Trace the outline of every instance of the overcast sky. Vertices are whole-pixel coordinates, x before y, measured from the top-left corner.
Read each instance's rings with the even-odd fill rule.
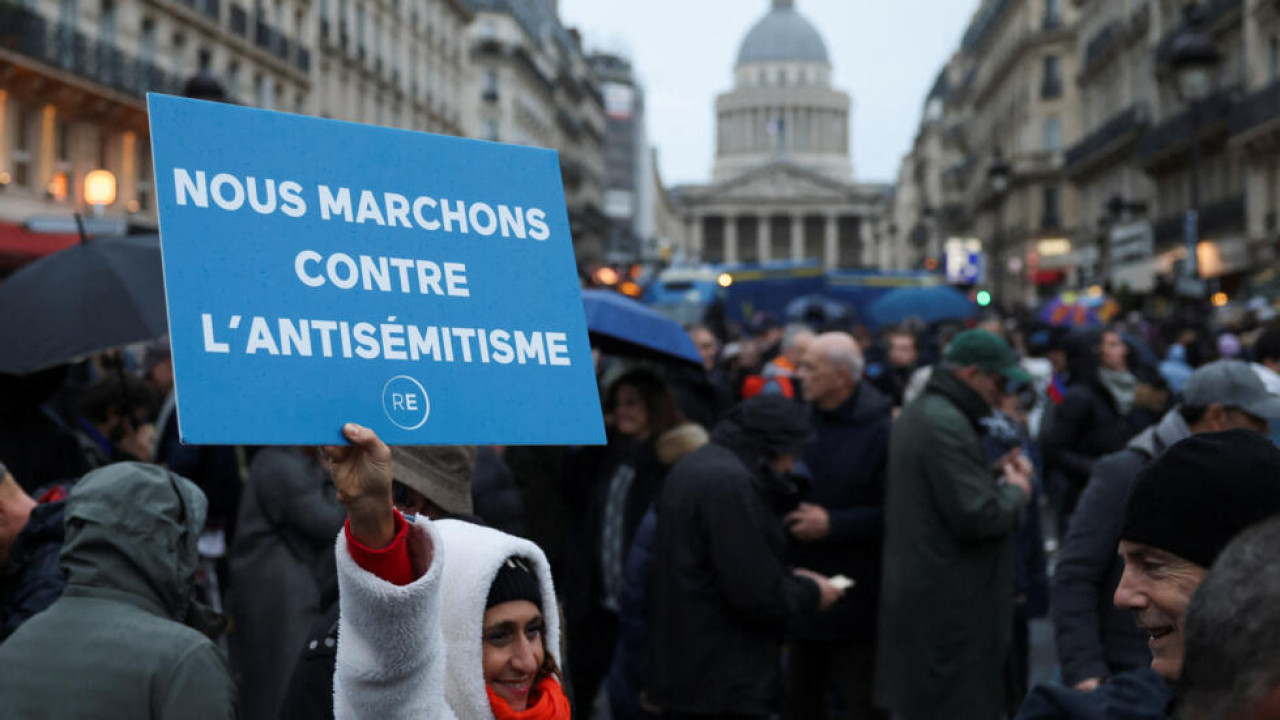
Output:
[[[658,148],[663,179],[667,186],[708,181],[714,156],[714,97],[730,88],[738,46],[750,27],[768,11],[770,0],[559,0],[564,24],[581,28],[588,48],[617,52],[631,58],[647,91],[649,141]],[[895,181],[898,165],[913,139],[925,95],[945,60],[951,55],[978,0],[797,0],[797,8],[817,26],[827,43],[834,67],[834,85],[853,95],[852,143],[856,178],[860,181]]]

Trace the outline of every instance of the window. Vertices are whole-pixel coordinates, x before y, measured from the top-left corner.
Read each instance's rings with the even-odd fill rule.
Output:
[[[1051,116],[1044,119],[1043,126],[1043,150],[1048,153],[1059,153],[1062,149],[1062,130],[1061,119],[1057,116]]]
[[[1063,88],[1060,57],[1051,55],[1044,58],[1041,91],[1041,99],[1055,99],[1061,97]]]
[[[498,122],[494,119],[489,119],[485,121],[485,134],[484,139],[495,142],[499,141]]]
[[[55,159],[60,163],[70,162],[71,158],[71,150],[73,129],[72,124],[64,118],[58,118],[57,123],[55,146]]]
[[[240,88],[240,66],[237,60],[231,60],[228,64],[226,74],[227,94],[229,99],[234,99],[239,96]]]
[[[1061,0],[1044,0],[1044,14],[1043,29],[1048,30],[1058,29],[1062,25],[1061,4]]]
[[[99,39],[103,44],[114,45],[116,36],[117,20],[117,13],[115,0],[102,0],[101,11],[99,17]]]
[[[155,22],[152,18],[144,18],[141,25],[141,38],[140,47],[141,59],[144,64],[151,64],[154,60],[157,48],[157,32]]]
[[[275,95],[273,78],[269,75],[259,74],[255,80],[257,96],[256,100],[258,107],[271,110]]]
[[[365,48],[365,13],[363,5],[356,5],[356,19],[355,36],[358,56],[363,59]]]
[[[497,69],[486,69],[484,77],[484,83],[482,91],[482,97],[487,100],[496,100],[498,97],[498,83],[499,81]]]
[[[32,129],[31,115],[27,108],[20,104],[16,104],[16,132],[12,152],[13,182],[19,186],[25,186],[29,184],[32,155],[30,150]]]
[[[1061,228],[1060,202],[1059,189],[1054,186],[1045,186],[1042,192],[1043,204],[1041,222],[1041,230],[1055,230]]]
[[[1275,83],[1280,77],[1280,41],[1274,36],[1269,40],[1268,63],[1268,83]]]

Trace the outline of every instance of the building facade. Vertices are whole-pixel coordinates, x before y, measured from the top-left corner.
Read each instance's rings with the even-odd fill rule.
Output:
[[[318,0],[316,34],[320,51],[313,93],[302,101],[297,111],[331,118],[452,135],[473,135],[464,118],[464,92],[474,85],[464,31],[475,16],[462,0],[417,0],[405,3],[382,0]]]
[[[683,188],[679,200],[688,226],[685,256],[706,262],[727,263],[817,259],[826,267],[861,267],[874,262],[873,224],[887,208],[888,186],[854,183],[850,153],[850,96],[830,86],[832,67],[824,40],[814,26],[796,9],[794,0],[773,0],[769,11],[748,33],[740,47],[734,73],[734,88],[716,99],[716,155],[711,185]]]
[[[600,81],[605,101],[606,129],[606,148],[604,211],[610,222],[607,256],[611,262],[626,263],[644,259],[657,259],[657,248],[654,233],[655,196],[649,178],[652,171],[646,125],[645,93],[636,78],[630,61],[618,55],[607,53],[593,53],[589,58],[590,65]]]
[[[66,219],[84,210],[83,179],[91,170],[109,170],[118,181],[117,199],[96,211],[113,229],[156,227],[145,96],[150,91],[180,94],[199,72],[201,85],[220,85],[228,100],[245,105],[400,128],[482,138],[559,149],[575,244],[583,264],[601,261],[608,224],[604,216],[605,134],[604,98],[575,33],[562,26],[552,0],[22,0],[0,3],[0,250],[37,242],[23,226],[43,217]]]
[[[465,36],[476,84],[464,94],[464,123],[481,139],[558,149],[573,239],[580,268],[603,263],[610,224],[604,212],[606,160],[605,101],[599,80],[592,71],[577,33],[561,25],[555,3],[548,0],[467,0],[476,15]]]
[[[187,79],[203,68],[222,74],[226,84],[239,98],[293,111],[304,107],[312,85],[312,34],[304,1],[279,0],[270,7],[215,0],[139,2],[135,0],[28,0],[0,5],[0,234],[17,235],[21,224],[35,217],[66,217],[83,208],[83,179],[90,170],[106,169],[117,178],[116,200],[98,211],[123,223],[155,228],[155,209],[144,93],[148,92],[182,93]]]
[[[1274,261],[1280,227],[1280,7],[1264,0],[1203,0],[1189,5],[1175,0],[1080,0],[1067,4],[1051,0],[983,0],[958,52],[943,73],[948,82],[940,120],[927,109],[907,162],[919,169],[941,153],[925,144],[941,127],[942,153],[957,153],[944,173],[942,209],[918,198],[932,197],[927,173],[903,173],[901,180],[915,184],[895,211],[896,225],[934,226],[945,244],[978,240],[987,252],[988,284],[996,285],[994,271],[1014,289],[1007,301],[1030,302],[1038,282],[1042,291],[1103,285],[1118,293],[1172,293],[1185,267],[1188,210],[1197,210],[1196,266],[1200,277],[1233,297]],[[1221,56],[1212,76],[1209,96],[1193,107],[1181,96],[1171,64],[1175,40],[1187,26],[1189,7]],[[1016,75],[1040,85],[1015,103],[989,82],[999,75],[989,57],[1003,58],[1011,71],[1016,57],[1032,58]],[[997,148],[1012,170],[1007,192],[993,192],[990,171]],[[1058,98],[1043,97],[1051,81],[1049,55],[1058,55],[1063,88]],[[1021,47],[1039,47],[1039,56],[983,48],[1020,47],[1001,38],[1020,25]],[[896,244],[931,236],[898,227]],[[1059,221],[1049,224],[1056,186]],[[1194,137],[1199,139],[1199,164],[1193,162]],[[1053,173],[1035,171],[1046,162]]]

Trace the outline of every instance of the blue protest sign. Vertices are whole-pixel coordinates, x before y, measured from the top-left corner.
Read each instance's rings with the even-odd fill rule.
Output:
[[[206,444],[327,444],[341,442],[340,425],[349,421],[366,425],[393,444],[602,444],[604,431],[558,164],[553,151],[396,130],[151,94],[148,99],[180,432],[184,442]]]

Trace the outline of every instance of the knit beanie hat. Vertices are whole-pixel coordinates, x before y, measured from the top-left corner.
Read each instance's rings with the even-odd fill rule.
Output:
[[[486,610],[506,602],[522,600],[529,601],[542,610],[542,595],[537,577],[531,564],[522,557],[513,556],[506,559],[500,568],[490,588],[485,607]]]
[[[1263,435],[1247,430],[1232,430],[1225,432],[1193,435],[1175,444],[1140,472],[1130,497],[1121,538],[1161,549],[1208,569],[1233,537],[1247,528],[1280,512],[1280,450]]]

